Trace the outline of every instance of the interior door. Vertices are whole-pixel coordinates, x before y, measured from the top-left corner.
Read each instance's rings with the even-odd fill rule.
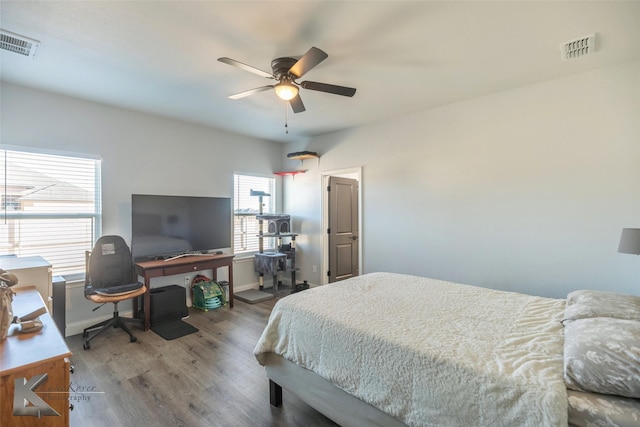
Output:
[[[328,202],[329,222],[328,237],[329,255],[328,270],[329,283],[342,280],[359,275],[359,251],[358,204],[358,181],[354,179],[331,176],[329,180],[328,193]]]

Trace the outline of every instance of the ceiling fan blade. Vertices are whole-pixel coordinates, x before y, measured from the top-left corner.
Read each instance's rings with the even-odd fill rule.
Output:
[[[232,59],[227,57],[222,57],[217,60],[227,64],[244,70],[258,75],[267,78],[274,79],[272,74],[256,68],[238,61]]]
[[[289,69],[289,73],[293,74],[296,78],[300,78],[306,73],[328,57],[328,55],[323,51],[315,47],[311,47],[311,49],[306,53]]]
[[[298,113],[303,112],[306,110],[299,94],[295,96],[297,97],[292,98],[289,102],[294,113]]]
[[[238,99],[246,97],[256,93],[262,92],[274,88],[274,85],[267,85],[242,92],[232,95],[231,95],[227,98],[234,99]]]
[[[351,97],[355,94],[356,90],[355,88],[340,86],[329,84],[310,81],[305,81],[300,83],[300,86],[306,89],[324,92],[334,94]]]

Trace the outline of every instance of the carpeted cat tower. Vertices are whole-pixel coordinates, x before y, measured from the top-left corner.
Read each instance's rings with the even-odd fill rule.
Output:
[[[264,271],[260,271],[257,267],[256,271],[259,273],[259,290],[253,289],[239,292],[234,294],[234,298],[250,304],[254,304],[272,299],[276,295],[263,291],[264,283]],[[257,196],[259,201],[259,254],[255,255],[264,255],[263,250],[263,222],[262,218],[263,210],[263,197],[269,197],[270,194],[260,191],[250,190],[250,196]],[[274,277],[274,293],[277,288],[277,271]]]

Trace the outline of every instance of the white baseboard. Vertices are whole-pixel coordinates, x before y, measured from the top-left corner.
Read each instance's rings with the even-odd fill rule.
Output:
[[[250,284],[234,287],[234,293],[242,292],[242,291],[254,289],[259,289],[259,283],[258,282]],[[291,282],[290,278],[283,278],[281,281],[283,285],[287,286],[291,286]],[[265,281],[264,289],[272,289],[273,286],[271,281]],[[311,288],[319,286],[318,284],[308,283]]]
[[[105,315],[76,322],[68,323],[66,324],[65,333],[65,337],[67,337],[83,333],[84,329],[103,321],[111,318],[113,315]],[[246,284],[238,286],[234,286],[234,293],[240,292],[253,289],[259,289],[259,284],[257,281],[256,283]],[[132,310],[119,313],[124,317],[132,317]],[[290,280],[283,279],[283,283],[286,285],[290,285]],[[311,288],[317,285],[310,284]],[[189,306],[189,301],[187,301],[187,302]]]
[[[240,292],[253,289],[258,289],[259,287],[258,283],[256,282],[257,283],[248,284],[237,286],[234,285],[234,294]]]
[[[84,329],[85,329],[103,321],[110,319],[114,316],[108,315],[106,316],[102,316],[71,323],[67,323],[65,329],[65,337],[67,337],[83,333]],[[132,317],[132,311],[119,312],[122,317]]]
[[[69,337],[75,335],[83,333],[83,330],[100,322],[110,319],[113,316],[110,314],[83,320],[66,324],[65,333],[65,337]],[[258,283],[253,284],[247,284],[236,287],[234,285],[234,292],[240,292],[245,290],[254,289],[258,289]],[[127,310],[129,311],[120,312],[121,317],[132,317],[133,310]],[[190,301],[187,301],[187,305],[189,305]]]

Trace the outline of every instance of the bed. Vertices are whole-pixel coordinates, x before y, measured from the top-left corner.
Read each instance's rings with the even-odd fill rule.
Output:
[[[610,336],[612,328],[624,327],[629,333],[619,339],[626,341],[631,337],[639,341],[640,297],[633,301],[629,310],[611,310],[616,316],[623,311],[636,319],[620,319],[604,316],[595,309],[581,310],[584,305],[602,307],[602,299],[595,302],[589,293],[572,295],[567,299],[545,298],[393,273],[372,273],[340,282],[310,289],[284,298],[275,305],[267,325],[254,350],[258,362],[265,366],[270,382],[270,402],[276,406],[282,404],[282,387],[342,426],[425,426],[559,426],[640,425],[640,346],[625,348],[611,366],[623,363],[625,372],[622,378],[610,373],[615,385],[603,384],[600,371],[593,379],[581,371],[585,364],[594,367],[581,353],[592,354],[594,345],[591,321],[601,319],[630,323],[600,326]],[[584,344],[575,338],[590,330]],[[565,332],[569,333],[572,342],[565,343]]]

